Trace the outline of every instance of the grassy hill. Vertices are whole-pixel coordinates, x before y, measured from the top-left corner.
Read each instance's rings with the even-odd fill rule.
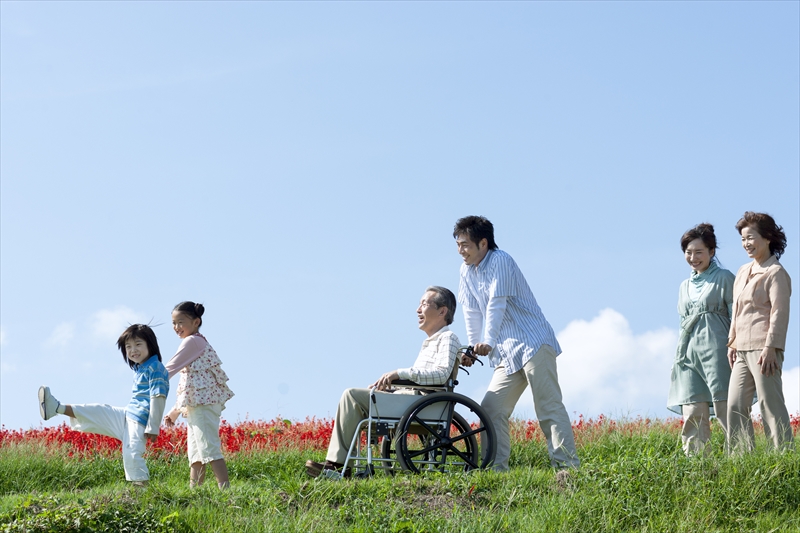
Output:
[[[484,472],[443,475],[379,474],[367,480],[313,480],[304,474],[305,459],[323,459],[332,423],[328,420],[249,422],[223,426],[222,434],[231,476],[231,490],[219,491],[212,480],[199,489],[189,490],[184,427],[164,432],[147,454],[152,480],[146,489],[136,489],[125,482],[118,444],[112,439],[75,433],[65,427],[22,431],[0,430],[0,531],[95,532],[217,531],[334,532],[625,532],[800,532],[800,454],[796,451],[777,453],[766,450],[763,431],[758,432],[758,450],[747,456],[725,457],[721,430],[715,426],[710,456],[686,458],[680,450],[680,420],[609,420],[602,417],[597,420],[578,419],[574,425],[582,467],[567,474],[550,470],[542,434],[534,421],[513,421],[512,471],[506,473]],[[792,418],[796,435],[800,420]]]

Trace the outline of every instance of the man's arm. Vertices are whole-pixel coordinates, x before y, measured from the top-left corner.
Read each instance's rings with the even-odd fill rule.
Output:
[[[483,328],[483,314],[477,309],[468,307],[464,305],[462,307],[465,320],[468,344],[474,346],[478,344],[480,340],[480,335]],[[460,364],[466,367],[471,367],[474,361],[470,358],[462,356]]]
[[[399,379],[407,379],[422,385],[437,385],[444,384],[452,372],[453,366],[456,362],[457,353],[460,347],[458,339],[454,334],[450,333],[439,338],[435,345],[429,346],[421,352],[413,367],[395,370]]]
[[[391,387],[391,383],[399,379],[398,369],[394,371],[388,372],[382,375],[376,382],[369,386],[369,388],[374,388],[380,391],[385,390]]]
[[[497,338],[505,315],[508,297],[503,296],[490,298],[487,307],[487,319],[482,341],[474,344],[474,350],[477,355],[488,355],[497,344]]]
[[[479,343],[481,339],[480,336],[483,329],[483,316],[480,310],[462,306],[465,322],[468,344],[473,345],[473,346]]]
[[[374,383],[370,387],[379,390],[385,390],[390,387],[392,382],[400,379],[409,380],[421,385],[437,385],[444,384],[452,372],[460,345],[457,337],[453,334],[447,334],[438,339],[435,345],[427,346],[419,355],[414,365],[409,368],[398,369],[384,374]]]

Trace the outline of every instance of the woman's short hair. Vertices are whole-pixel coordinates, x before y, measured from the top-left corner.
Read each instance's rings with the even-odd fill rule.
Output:
[[[455,296],[449,289],[439,286],[431,286],[426,289],[426,292],[433,292],[437,295],[431,301],[438,307],[436,308],[446,307],[448,311],[446,314],[445,318],[447,325],[452,324],[457,305]]]
[[[786,240],[786,236],[781,226],[777,225],[774,219],[769,214],[747,211],[737,223],[735,227],[740,234],[744,228],[750,227],[756,230],[761,237],[769,241],[769,247],[770,253],[779,259],[784,252],[787,244]]]
[[[117,342],[117,346],[121,351],[124,359],[131,369],[135,367],[136,363],[130,360],[127,355],[125,345],[130,341],[137,338],[144,340],[147,346],[148,350],[150,356],[156,355],[159,361],[162,361],[160,351],[155,333],[150,326],[142,324],[133,324],[126,329],[120,336]]]
[[[714,252],[717,248],[717,243],[713,225],[706,223],[701,223],[685,232],[681,238],[680,242],[682,251],[685,252],[689,244],[699,238],[712,254],[713,257],[716,257]]]

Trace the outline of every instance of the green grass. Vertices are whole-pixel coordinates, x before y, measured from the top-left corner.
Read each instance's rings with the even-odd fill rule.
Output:
[[[188,463],[182,456],[150,459],[151,483],[147,489],[136,489],[125,482],[120,458],[72,459],[62,451],[22,443],[0,447],[0,531],[227,531],[324,532],[328,531],[379,532],[652,532],[799,532],[800,524],[800,455],[795,451],[780,453],[766,451],[762,440],[756,453],[732,458],[723,455],[720,431],[714,432],[713,453],[708,457],[685,458],[681,452],[677,430],[657,426],[630,431],[610,431],[585,439],[579,450],[583,465],[566,476],[549,469],[544,444],[535,440],[514,443],[510,473],[480,472],[450,475],[378,475],[371,479],[342,481],[312,480],[303,473],[305,459],[323,459],[324,452],[252,452],[235,454],[228,459],[232,486],[229,491],[218,491],[212,481],[196,491],[188,488]]]

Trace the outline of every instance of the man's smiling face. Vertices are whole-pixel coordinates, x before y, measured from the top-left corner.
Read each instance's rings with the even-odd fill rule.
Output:
[[[467,265],[478,265],[484,258],[488,252],[488,243],[486,239],[481,239],[480,243],[476,243],[471,240],[467,234],[463,233],[456,236],[456,241],[459,253]]]

